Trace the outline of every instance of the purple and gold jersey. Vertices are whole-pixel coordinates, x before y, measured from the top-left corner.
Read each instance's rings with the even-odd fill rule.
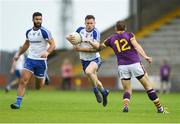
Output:
[[[168,64],[165,64],[160,67],[160,72],[161,80],[163,80],[168,81],[169,79],[171,68]]]
[[[112,35],[112,36],[107,39],[106,40],[104,44],[107,46],[111,47],[113,50],[117,58],[118,64],[119,65],[127,65],[135,63],[140,62],[140,60],[139,56],[137,52],[133,46],[130,40],[132,39],[130,38],[134,38],[134,34],[132,33],[124,32],[121,34],[116,33]]]

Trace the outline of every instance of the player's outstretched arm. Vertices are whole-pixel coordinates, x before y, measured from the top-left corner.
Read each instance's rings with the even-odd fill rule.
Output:
[[[79,46],[81,45],[75,45],[74,44],[73,49],[80,52],[97,52],[99,50],[92,48],[83,48]]]
[[[16,65],[16,61],[17,62],[13,57],[12,62],[12,63],[10,71],[11,74],[14,74]]]
[[[66,38],[66,39],[72,43],[75,39],[75,36],[71,35],[67,35]]]
[[[152,62],[152,58],[148,56],[147,56],[145,52],[141,46],[136,40],[135,38],[131,38],[131,42],[134,47],[139,54],[147,61],[150,63]]]
[[[85,42],[88,42],[93,48],[98,49],[99,49],[100,43],[99,42],[87,41]]]
[[[103,41],[102,43],[100,42],[101,43],[97,42],[88,41],[91,46],[98,51],[100,51],[106,47],[106,46]]]
[[[100,45],[98,49],[100,51],[107,47],[104,43],[105,42],[101,43],[100,44]]]
[[[15,58],[13,59],[17,61],[22,54],[24,54],[29,47],[29,42],[30,41],[26,40],[22,47],[19,51],[17,55],[18,56],[13,57]]]

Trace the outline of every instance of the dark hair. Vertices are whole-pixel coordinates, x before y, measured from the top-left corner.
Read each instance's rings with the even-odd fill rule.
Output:
[[[85,17],[85,21],[87,19],[94,19],[95,21],[95,17],[92,15],[88,15]]]
[[[39,12],[34,12],[32,18],[34,19],[35,16],[41,16],[43,15]]]
[[[117,21],[116,26],[116,30],[119,31],[125,31],[126,29],[125,21]]]

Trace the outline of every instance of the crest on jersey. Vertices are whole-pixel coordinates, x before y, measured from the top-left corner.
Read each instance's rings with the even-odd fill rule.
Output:
[[[40,32],[36,35],[40,36]]]

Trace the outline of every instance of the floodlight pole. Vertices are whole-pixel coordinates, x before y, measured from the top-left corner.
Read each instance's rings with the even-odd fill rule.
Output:
[[[130,7],[129,13],[130,11],[130,16],[132,16],[134,21],[134,27],[133,28],[135,29],[133,29],[135,32],[139,30],[141,27],[141,2],[142,4],[141,0],[130,0],[130,5],[129,9]]]
[[[66,41],[65,37],[72,27],[73,13],[72,0],[62,0],[62,6],[61,13],[63,14],[61,14],[62,28],[61,26],[62,30],[62,37],[61,35],[62,39],[62,48],[67,48],[69,47]]]

